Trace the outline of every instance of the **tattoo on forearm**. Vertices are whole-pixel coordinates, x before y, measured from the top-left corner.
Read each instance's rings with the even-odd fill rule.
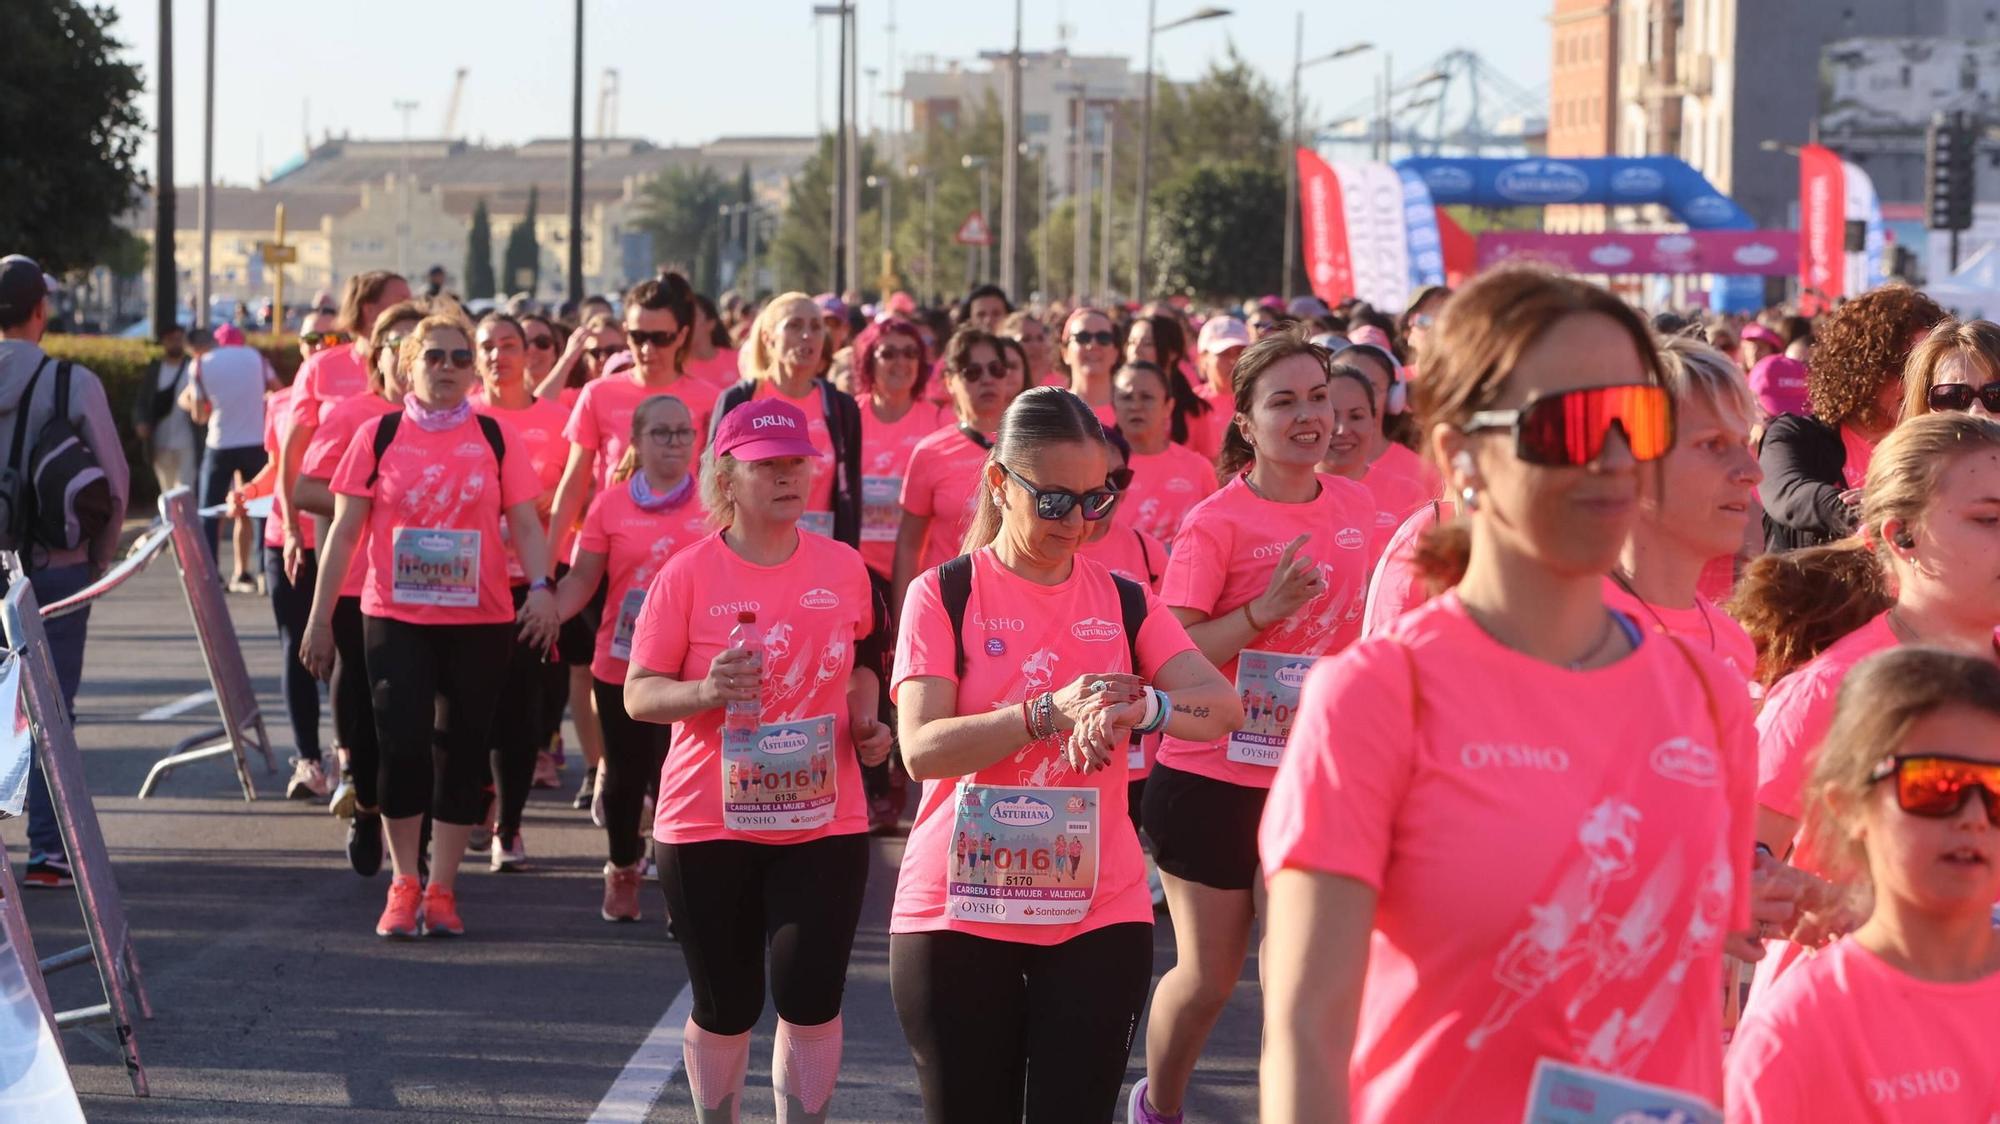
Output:
[[[1211,712],[1209,707],[1201,706],[1187,705],[1176,703],[1172,709],[1176,713],[1199,719],[1209,717]]]

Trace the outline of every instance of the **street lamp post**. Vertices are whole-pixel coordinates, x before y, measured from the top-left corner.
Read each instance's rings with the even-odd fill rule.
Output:
[[[1357,42],[1308,60],[1303,57],[1304,20],[1302,11],[1296,16],[1295,52],[1291,88],[1290,150],[1285,157],[1286,179],[1282,275],[1280,291],[1287,303],[1294,296],[1293,282],[1298,256],[1299,219],[1297,198],[1298,186],[1297,152],[1302,146],[1301,74],[1304,69],[1318,64],[1356,55],[1373,49],[1373,43]]]
[[[1023,0],[1016,0],[1014,7],[1014,39],[1008,66],[1008,104],[1004,130],[1001,228],[1003,232],[1000,265],[1000,284],[1011,300],[1020,301],[1018,260],[1020,208],[1020,167],[1023,99],[1022,50]]]
[[[935,178],[933,170],[923,166],[911,164],[906,173],[913,178],[922,177],[924,184],[924,224],[925,250],[923,275],[926,301],[935,300],[937,291],[935,280],[936,272],[936,248],[934,218],[934,192]]]
[[[880,189],[882,198],[881,217],[882,236],[881,263],[881,298],[885,301],[893,285],[893,244],[892,240],[893,224],[893,175],[886,172],[880,175],[871,175],[866,178],[866,186]]]
[[[411,229],[409,152],[410,140],[410,116],[418,107],[417,101],[397,100],[393,104],[403,117],[403,134],[400,157],[400,166],[398,187],[401,198],[401,218],[398,228],[398,273],[408,278],[410,272],[408,254]]]
[[[978,261],[978,282],[985,282],[991,279],[991,264],[992,222],[989,211],[990,187],[990,161],[986,157],[967,154],[961,158],[961,166],[967,169],[977,169],[979,173],[980,193],[980,215],[987,228],[985,244],[979,246]],[[968,280],[968,291],[973,282]]]
[[[1152,113],[1154,74],[1153,45],[1155,33],[1198,22],[1226,16],[1232,13],[1226,8],[1204,7],[1189,15],[1165,24],[1156,23],[1156,0],[1148,0],[1146,52],[1142,98],[1141,149],[1137,180],[1137,198],[1135,206],[1135,250],[1131,299],[1144,301],[1148,201],[1152,136]]]

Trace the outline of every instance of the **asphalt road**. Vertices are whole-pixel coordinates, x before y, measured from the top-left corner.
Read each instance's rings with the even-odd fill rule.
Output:
[[[184,736],[215,721],[212,702],[160,720],[140,717],[208,687],[171,560],[164,557],[94,609],[77,731],[156,1016],[137,1031],[153,1095],[136,1099],[116,1058],[74,1032],[65,1037],[73,1077],[91,1121],[255,1121],[692,1120],[685,1078],[677,1073],[648,1109],[642,1059],[620,1090],[638,1088],[638,1100],[605,1101],[686,983],[681,955],[663,932],[657,887],[648,887],[644,923],[616,926],[599,920],[603,834],[567,804],[582,765],[573,749],[564,792],[536,792],[523,829],[533,870],[497,876],[469,856],[459,901],[470,935],[461,941],[388,943],[372,935],[388,877],[356,878],[342,856],[343,825],[317,804],[282,799],[290,738],[277,689],[278,650],[267,600],[239,594],[228,599],[263,705],[281,771],[267,777],[258,765],[259,799],[247,804],[222,759],[182,768],[144,802],[134,796],[152,761]],[[879,838],[846,993],[846,1056],[832,1116],[841,1121],[921,1120],[919,1096],[888,988],[886,923],[902,840]],[[1189,1121],[1248,1121],[1255,1117],[1259,1001],[1253,964],[1212,1040],[1188,1102]],[[70,891],[25,891],[26,910],[41,954],[83,943],[76,898]],[[770,1120],[768,1013],[754,1042],[744,1120]],[[89,967],[50,978],[58,1008],[102,1001]],[[22,824],[0,825],[17,870],[26,862]],[[1156,972],[1173,963],[1171,927],[1156,930]],[[1143,1074],[1143,1048],[1135,1047],[1128,1082]]]

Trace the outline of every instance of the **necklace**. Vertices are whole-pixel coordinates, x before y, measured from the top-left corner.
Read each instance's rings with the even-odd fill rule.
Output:
[[[958,428],[962,435],[982,450],[992,450],[993,442],[977,429],[960,421]]]
[[[1567,670],[1574,672],[1585,670],[1606,648],[1615,633],[1621,631],[1617,626],[1618,614],[1606,608],[1602,629],[1597,639],[1590,649],[1575,659],[1559,664]],[[1503,639],[1491,628],[1479,619],[1477,614],[1468,606],[1461,604],[1464,610],[1478,628],[1490,638],[1511,650],[1520,651],[1519,647]]]
[[[1620,568],[1614,568],[1609,576],[1626,593],[1638,602],[1663,635],[1670,634],[1670,630],[1651,604],[1639,595],[1629,579]],[[1717,652],[1717,643],[1714,626],[1707,607],[1698,594],[1693,601],[1707,631],[1708,647],[1711,652]]]

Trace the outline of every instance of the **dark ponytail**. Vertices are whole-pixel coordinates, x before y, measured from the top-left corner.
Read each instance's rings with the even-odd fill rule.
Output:
[[[1246,416],[1254,407],[1258,386],[1264,373],[1284,360],[1301,355],[1310,357],[1330,377],[1330,359],[1326,351],[1310,343],[1303,331],[1295,327],[1257,340],[1245,349],[1234,370],[1232,385],[1237,414]],[[1218,481],[1224,485],[1255,462],[1254,449],[1243,435],[1240,425],[1232,421],[1225,434],[1218,460]]]
[[[1213,407],[1195,391],[1181,368],[1187,357],[1186,333],[1178,318],[1170,315],[1154,315],[1145,318],[1150,327],[1156,358],[1155,364],[1162,374],[1171,408],[1170,440],[1184,445],[1190,436],[1189,419],[1206,415]]]
[[[1032,472],[1036,455],[1051,446],[1069,443],[1101,444],[1106,440],[1104,428],[1091,408],[1070,391],[1052,386],[1032,387],[1014,399],[1004,415],[994,444],[987,456],[975,486],[975,514],[962,548],[968,554],[990,545],[997,536],[1001,522],[1000,509],[985,492],[988,487],[986,468],[997,463],[1025,477]]]

